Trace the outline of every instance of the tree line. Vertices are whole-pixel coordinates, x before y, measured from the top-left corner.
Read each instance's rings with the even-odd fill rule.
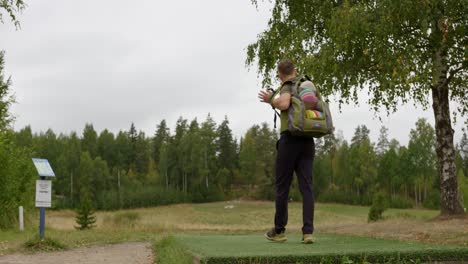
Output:
[[[190,121],[181,117],[176,122],[174,131],[170,130],[166,120],[159,122],[153,136],[147,136],[132,124],[128,130],[114,134],[106,129],[98,133],[91,124],[86,124],[81,136],[76,133],[56,135],[51,129],[41,133],[33,133],[29,126],[15,132],[15,144],[23,149],[29,149],[35,156],[48,159],[57,173],[53,189],[56,196],[56,207],[74,208],[80,200],[80,194],[89,192],[95,209],[114,209],[156,205],[181,202],[207,202],[247,196],[259,199],[274,199],[275,147],[278,135],[268,124],[254,125],[238,140],[233,135],[227,117],[218,125],[209,114],[201,124],[196,118]],[[415,206],[439,208],[440,195],[435,148],[435,129],[424,119],[419,119],[411,130],[407,146],[402,146],[397,140],[388,138],[388,129],[382,126],[378,142],[371,142],[369,129],[364,125],[358,125],[349,144],[340,133],[316,140],[316,155],[314,165],[314,192],[319,201],[369,205],[375,192],[385,192],[392,206],[403,208]],[[460,185],[460,200],[467,192],[466,175],[468,175],[468,142],[465,130],[462,139],[457,146],[457,163]],[[300,200],[300,195],[296,187],[290,193],[292,200]]]

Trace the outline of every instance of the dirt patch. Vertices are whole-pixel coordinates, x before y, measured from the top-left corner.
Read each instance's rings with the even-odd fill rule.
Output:
[[[138,243],[128,243],[111,245],[87,247],[65,251],[49,253],[23,254],[16,254],[0,257],[0,264],[61,264],[65,263],[70,264],[102,264],[106,263],[121,264],[150,264],[154,263],[152,250],[150,243]]]

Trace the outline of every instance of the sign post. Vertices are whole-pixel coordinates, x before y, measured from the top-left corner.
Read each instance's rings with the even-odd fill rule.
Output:
[[[40,233],[40,238],[44,238],[45,230],[45,207],[51,207],[51,187],[52,185],[50,180],[44,180],[48,177],[56,177],[49,163],[46,159],[40,159],[32,158],[33,162],[38,172],[40,179],[36,181],[36,199],[35,203],[36,207],[39,207],[40,211],[40,220],[39,225]]]

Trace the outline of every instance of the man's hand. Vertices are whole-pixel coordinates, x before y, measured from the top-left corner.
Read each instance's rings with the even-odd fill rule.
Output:
[[[268,103],[270,103],[270,99],[272,95],[272,93],[268,91],[263,90],[258,93],[258,97],[262,103],[263,102],[270,104]]]

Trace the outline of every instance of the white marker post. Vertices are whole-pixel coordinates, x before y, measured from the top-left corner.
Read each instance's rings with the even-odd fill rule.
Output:
[[[23,211],[23,207],[21,206],[19,206],[19,227],[20,231],[24,231],[24,224]]]
[[[49,163],[46,159],[38,159],[32,158],[33,162],[41,179],[36,181],[36,207],[39,207],[40,211],[40,222],[39,226],[40,232],[40,238],[44,238],[45,228],[45,207],[51,207],[51,187],[52,185],[50,180],[45,180],[46,177],[56,177]]]

